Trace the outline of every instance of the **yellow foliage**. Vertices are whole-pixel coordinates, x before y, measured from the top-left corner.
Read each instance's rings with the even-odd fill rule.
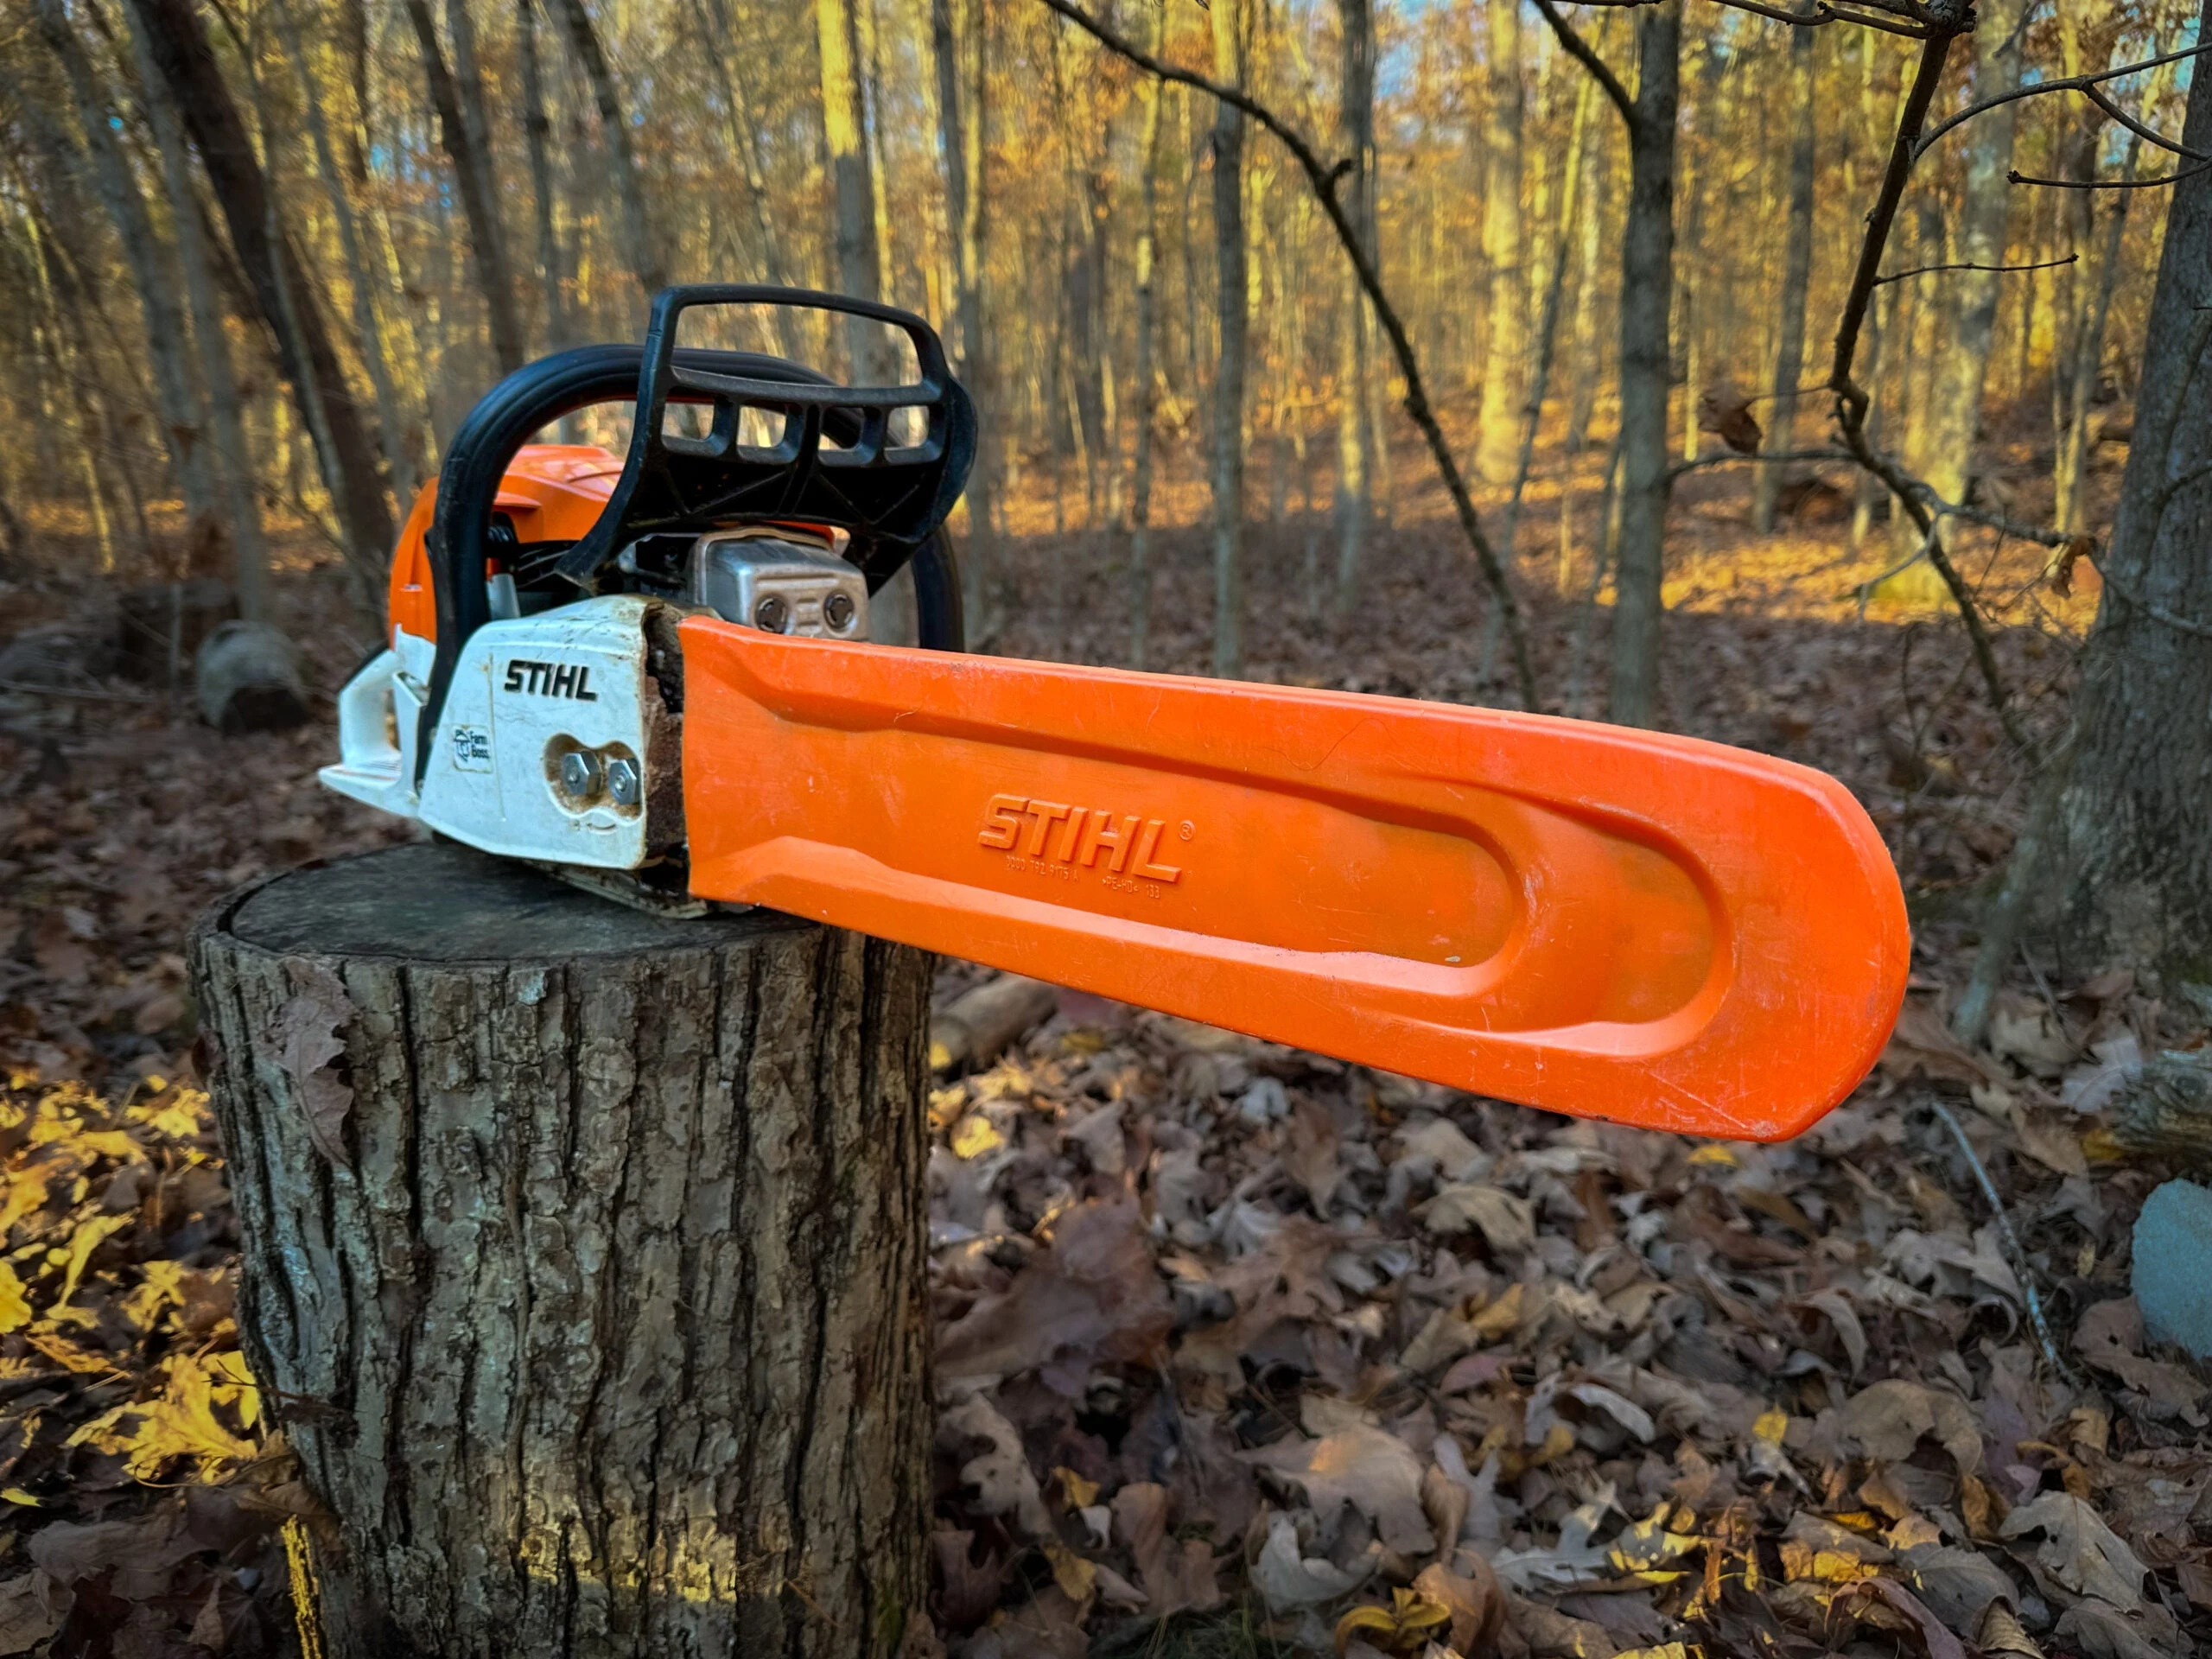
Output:
[[[1419,1650],[1452,1622],[1450,1609],[1402,1586],[1393,1590],[1393,1604],[1389,1608],[1372,1605],[1351,1608],[1340,1618],[1334,1630],[1335,1649],[1341,1656],[1355,1635],[1387,1651],[1411,1652]]]
[[[0,1334],[14,1332],[29,1322],[34,1313],[21,1281],[11,1266],[0,1262]]]

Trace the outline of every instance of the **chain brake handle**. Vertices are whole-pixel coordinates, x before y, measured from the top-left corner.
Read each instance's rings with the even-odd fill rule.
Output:
[[[908,560],[948,515],[965,483],[976,450],[976,419],[972,401],[950,372],[940,338],[923,318],[896,308],[812,290],[753,284],[699,284],[665,289],[655,298],[645,343],[630,451],[607,511],[591,532],[556,562],[557,575],[588,594],[596,592],[624,547],[644,533],[699,531],[734,522],[794,521],[832,525],[849,532],[848,555],[875,591]],[[679,321],[688,310],[744,305],[773,305],[860,317],[899,331],[913,348],[918,379],[899,386],[857,387],[762,375],[744,362],[703,362],[709,353],[677,351]],[[706,404],[714,410],[709,432],[697,438],[668,429],[670,404]],[[781,417],[782,430],[772,446],[741,442],[741,416],[747,408]],[[892,416],[900,408],[922,410],[925,429],[917,442],[893,442]]]

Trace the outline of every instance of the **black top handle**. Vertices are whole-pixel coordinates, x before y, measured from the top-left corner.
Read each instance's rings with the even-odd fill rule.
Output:
[[[950,372],[942,342],[924,319],[893,307],[810,290],[745,283],[671,287],[655,297],[645,346],[630,451],[607,511],[591,533],[560,558],[558,575],[588,593],[596,592],[624,547],[642,534],[705,529],[724,523],[782,519],[832,524],[851,534],[846,556],[879,588],[940,525],[959,497],[974,460],[977,424],[972,401]],[[912,346],[918,378],[895,387],[840,387],[809,376],[760,372],[765,360],[730,353],[717,363],[677,347],[679,320],[694,308],[774,304],[859,317],[900,332]],[[709,404],[714,412],[707,435],[696,438],[668,429],[669,404]],[[772,445],[742,442],[741,415],[750,408],[781,427]],[[903,409],[920,416],[918,435],[894,433],[893,415]]]
[[[584,407],[634,397],[639,406],[623,473],[592,532],[559,558],[554,569],[587,592],[595,592],[607,566],[639,534],[778,518],[837,525],[853,536],[849,552],[875,590],[910,559],[914,566],[922,646],[957,652],[965,645],[958,574],[939,528],[963,488],[976,448],[973,403],[947,370],[941,341],[921,318],[887,307],[802,290],[745,284],[669,289],[656,299],[646,345],[588,345],[526,365],[490,391],[463,421],[444,458],[428,539],[439,638],[416,748],[419,785],[462,646],[492,617],[486,580],[497,493],[513,456],[542,428]],[[677,316],[696,304],[792,304],[861,315],[899,327],[915,345],[921,380],[899,388],[842,389],[813,370],[770,355],[675,347]],[[782,441],[767,450],[737,444],[737,412],[747,406],[784,415]],[[670,402],[713,404],[712,431],[702,441],[665,432]],[[926,410],[926,430],[918,446],[887,443],[890,410],[905,406]]]

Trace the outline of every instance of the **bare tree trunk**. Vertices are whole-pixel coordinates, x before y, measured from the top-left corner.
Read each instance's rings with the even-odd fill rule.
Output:
[[[118,232],[142,309],[164,447],[174,463],[188,516],[196,524],[213,515],[216,501],[202,439],[202,406],[187,354],[188,336],[149,214],[112,127],[107,99],[59,0],[35,0],[38,26],[67,78],[92,160],[94,183]]]
[[[523,118],[532,188],[536,238],[549,351],[560,352],[570,343],[564,287],[566,265],[557,227],[556,185],[550,151],[551,124],[547,108],[542,63],[537,43],[537,0],[517,0],[518,49],[524,99]]]
[[[1817,36],[1812,29],[1795,29],[1790,41],[1791,134],[1787,230],[1776,352],[1769,389],[1770,398],[1765,447],[1783,452],[1794,448],[1813,245],[1816,148],[1815,108]],[[1783,463],[1760,464],[1754,480],[1752,526],[1759,534],[1771,534],[1787,468]]]
[[[985,218],[984,127],[987,116],[983,0],[931,0],[931,42],[938,92],[940,147],[947,193],[947,226],[952,246],[959,373],[980,410],[977,454],[966,494],[968,535],[963,571],[966,606],[971,635],[987,637],[990,575],[995,565],[993,512],[995,491],[995,433],[988,379],[992,362],[982,317]]]
[[[1952,270],[1916,280],[1941,284],[1947,314],[1929,393],[1923,451],[1916,471],[1945,499],[1961,503],[1968,494],[1984,389],[1998,310],[2001,276],[1990,269]],[[2005,263],[2012,190],[2008,179],[2018,105],[2011,101],[1977,118],[1962,136],[1967,148],[1967,173],[1951,261],[1989,268]],[[2024,0],[1985,0],[1974,33],[1976,67],[1973,95],[1977,100],[2003,94],[2019,84]]]
[[[1159,175],[1162,154],[1163,85],[1156,77],[1141,77],[1137,89],[1141,114],[1141,214],[1135,259],[1135,385],[1136,410],[1130,511],[1131,667],[1144,669],[1148,657],[1151,601],[1150,529],[1157,368],[1154,361],[1158,318],[1156,251],[1159,227]],[[1165,32],[1166,0],[1154,0],[1147,44],[1156,54]]]
[[[529,869],[453,846],[423,843],[286,874],[229,899],[194,936],[194,985],[217,1059],[210,1088],[239,1206],[241,1339],[323,1514],[311,1533],[305,1625],[328,1658],[688,1659],[700,1654],[888,1659],[924,1630],[931,1450],[923,1110],[931,959],[923,953],[756,912],[676,923],[613,906]],[[294,1060],[302,1039],[340,1046],[337,1066],[304,1072]]]
[[[1629,131],[1631,181],[1622,256],[1619,365],[1622,478],[1608,715],[1618,725],[1649,726],[1656,715],[1662,617],[1665,522],[1671,486],[1668,413],[1670,362],[1669,315],[1673,284],[1673,212],[1681,0],[1666,0],[1636,14],[1640,73]]]
[[[705,22],[709,58],[724,103],[731,141],[743,171],[755,239],[766,280],[778,285],[791,285],[792,280],[776,221],[743,54],[737,52],[728,0],[696,0],[697,11]],[[796,360],[802,356],[797,315],[788,308],[779,308],[774,320],[783,355]]]
[[[143,98],[162,166],[207,399],[213,461],[228,512],[234,582],[240,618],[250,622],[265,620],[269,560],[252,461],[247,442],[221,306],[196,192],[193,185],[182,123],[168,86],[152,58],[143,20],[133,7],[124,7]]]
[[[1216,676],[1234,678],[1243,672],[1243,547],[1244,418],[1247,372],[1247,252],[1243,209],[1243,115],[1224,101],[1217,104],[1212,137],[1214,162],[1212,191],[1217,265],[1219,352],[1214,392],[1211,469],[1215,615],[1212,664]],[[1214,78],[1224,85],[1242,86],[1244,67],[1245,0],[1217,0],[1211,11]]]
[[[1522,502],[1555,357],[1558,332],[1581,195],[1580,184],[1592,99],[1598,95],[1593,84],[1585,78],[1577,92],[1567,152],[1561,162],[1554,234],[1537,331],[1535,360],[1523,406],[1510,492],[1499,544],[1510,554],[1516,549]]]
[[[437,118],[442,144],[454,171],[455,186],[468,226],[471,248],[497,365],[503,375],[522,366],[527,353],[498,217],[496,183],[489,170],[489,159],[474,146],[456,85],[449,70],[427,0],[402,0],[418,42],[429,96]]]
[[[372,383],[385,455],[403,498],[410,501],[420,486],[386,351],[375,297],[379,284],[372,278],[344,178],[332,143],[321,99],[292,9],[280,1],[275,9],[277,26],[302,92],[302,104],[317,162],[339,232],[362,358]]]
[[[376,457],[321,313],[290,241],[275,224],[274,202],[248,134],[189,0],[130,0],[145,26],[149,52],[190,131],[224,213],[233,249],[278,343],[280,359],[304,423],[313,436],[357,583],[357,601],[372,610],[391,550],[392,525]]]
[[[1517,455],[1528,332],[1521,200],[1523,86],[1520,33],[1520,0],[1487,0],[1486,86],[1483,250],[1487,273],[1488,341],[1484,358],[1476,471],[1489,482],[1503,484],[1511,480]]]
[[[1602,141],[1593,141],[1588,158],[1588,176],[1580,226],[1580,244],[1573,327],[1574,374],[1569,400],[1565,442],[1567,454],[1579,454],[1586,447],[1599,385],[1603,342],[1599,320],[1603,236],[1608,216],[1611,174],[1609,147]]]
[[[815,0],[824,133],[834,194],[836,268],[840,286],[852,296],[879,298],[880,257],[875,232],[874,172],[865,137],[866,113],[860,76],[861,55],[855,8],[867,0]],[[889,371],[880,327],[855,318],[847,328],[852,373],[863,383],[888,384]]]
[[[570,46],[590,86],[620,207],[625,252],[640,289],[648,301],[669,283],[664,260],[650,218],[632,135],[610,64],[583,0],[553,0],[564,22]]]
[[[2212,175],[2196,171],[2174,186],[2145,337],[2156,344],[2145,356],[2118,512],[2102,566],[2107,582],[2085,658],[2075,716],[2082,731],[2063,810],[2069,833],[2068,930],[2083,963],[2127,960],[2167,981],[2212,982],[2212,820],[2205,813],[2204,779],[2212,773],[2212,726],[2202,717],[2212,697],[2212,569],[2204,555],[2203,525],[2212,521],[2212,313],[2202,307],[2203,273],[2212,267]],[[2212,74],[2193,77],[2182,143],[2198,154],[2212,152]],[[2212,29],[2212,0],[2207,0],[2199,29]]]
[[[445,0],[447,29],[452,43],[452,74],[467,142],[487,188],[491,212],[485,229],[498,246],[499,267],[510,274],[503,292],[512,299],[515,297],[514,263],[510,252],[505,216],[505,196],[499,185],[499,173],[469,0]]]
[[[1360,566],[1370,522],[1376,433],[1367,390],[1372,377],[1372,327],[1366,299],[1354,271],[1344,272],[1338,308],[1336,515],[1338,543],[1334,593],[1338,615],[1348,614],[1359,582]],[[1341,188],[1348,213],[1370,258],[1375,256],[1374,168],[1375,159],[1374,101],[1376,40],[1372,0],[1338,0],[1341,40],[1338,126],[1351,168]]]

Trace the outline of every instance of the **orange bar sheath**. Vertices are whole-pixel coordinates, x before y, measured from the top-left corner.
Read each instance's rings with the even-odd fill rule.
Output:
[[[1776,1140],[1802,1131],[1850,1092],[1880,1052],[1902,999],[1910,940],[1888,854],[1864,812],[1840,784],[1805,766],[1698,741],[1541,716],[1387,698],[787,638],[696,616],[683,623],[684,794],[693,890],[933,949],[1333,1056],[1548,1109],[1703,1135]]]

